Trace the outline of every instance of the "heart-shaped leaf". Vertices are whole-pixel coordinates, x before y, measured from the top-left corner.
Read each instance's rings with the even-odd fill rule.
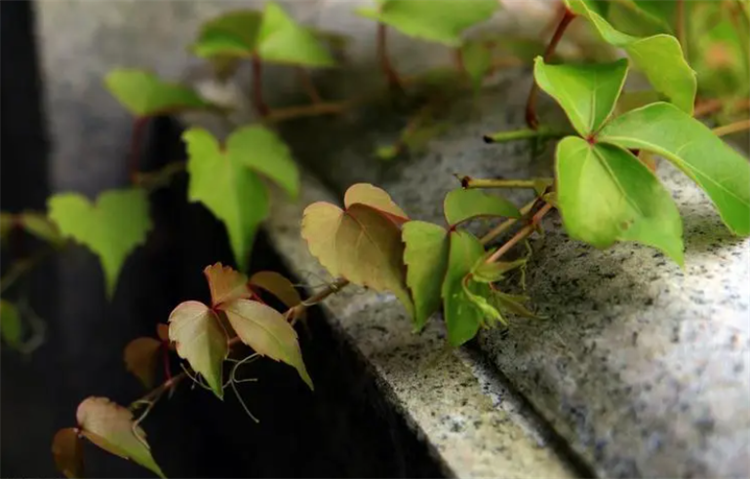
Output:
[[[203,377],[217,396],[222,399],[223,395],[222,364],[228,353],[227,338],[216,314],[204,304],[197,301],[186,301],[178,305],[171,313],[169,319],[169,338],[176,343],[176,349],[179,356],[187,360],[192,368]]]
[[[161,342],[155,338],[147,337],[141,337],[133,340],[127,344],[124,350],[124,359],[127,370],[136,376],[146,389],[152,388],[154,383],[155,374],[159,358],[159,354],[161,346]]]
[[[520,218],[520,213],[516,206],[502,197],[489,195],[477,189],[457,189],[448,193],[445,198],[444,203],[444,211],[446,219],[449,225],[453,226],[464,221],[481,216],[499,216],[513,218]]]
[[[262,18],[260,12],[252,10],[238,10],[225,13],[205,23],[202,27],[198,38],[191,48],[195,55],[202,58],[213,58],[217,57],[232,58],[247,58],[251,57],[255,49]]]
[[[726,225],[737,235],[750,235],[750,165],[747,159],[725,143],[703,124],[668,103],[656,103],[627,113],[615,119],[603,128],[599,136],[599,141],[614,144],[624,148],[647,150],[667,158],[683,171],[705,191],[714,203]]]
[[[670,195],[650,170],[631,153],[610,145],[600,144],[592,145],[579,137],[567,137],[559,143],[556,156],[557,182],[558,186],[557,195],[558,203],[567,232],[572,237],[589,243],[600,248],[608,247],[616,241],[637,241],[660,249],[682,266],[683,259],[682,224],[677,208]],[[650,123],[652,128],[659,123]]]
[[[251,286],[263,289],[276,297],[289,308],[296,306],[302,302],[299,292],[295,289],[293,284],[285,277],[277,272],[269,271],[262,271],[254,274],[249,281]]]
[[[341,276],[356,284],[372,288],[377,291],[389,291],[395,294],[411,314],[413,307],[405,282],[404,266],[402,262],[404,246],[401,240],[401,233],[394,218],[400,218],[402,211],[393,209],[390,198],[384,192],[387,202],[383,201],[383,197],[368,189],[356,185],[357,189],[345,198],[346,210],[322,201],[311,204],[305,210],[302,223],[302,236],[307,241],[310,251],[333,276]],[[371,201],[371,205],[355,202],[361,200]],[[361,195],[365,191],[369,191],[368,195]]]
[[[654,88],[665,96],[674,104],[687,113],[692,114],[697,85],[695,72],[691,69],[683,56],[683,52],[677,39],[670,35],[662,34],[641,38],[630,36],[618,31],[607,22],[592,6],[591,0],[565,0],[568,7],[573,12],[586,18],[590,21],[604,41],[627,52],[633,64],[645,74]]]
[[[449,46],[456,47],[461,44],[461,35],[465,30],[474,25],[490,18],[500,4],[495,0],[380,0],[377,10],[366,8],[357,10],[358,14],[386,24],[410,36],[440,43]]]
[[[594,134],[611,116],[623,86],[628,70],[628,62],[624,59],[609,64],[596,64],[574,65],[570,64],[552,65],[545,64],[541,57],[536,57],[534,69],[535,79],[540,88],[551,96],[560,104],[578,133],[585,137]]]
[[[296,331],[286,320],[282,314],[270,307],[258,302],[244,299],[239,299],[220,307],[226,314],[230,323],[243,343],[254,349],[256,353],[285,363],[295,368],[304,382],[313,390],[313,383],[305,367],[299,345]]]
[[[402,235],[405,245],[404,260],[407,270],[406,282],[411,292],[415,308],[414,322],[415,330],[419,331],[423,328],[429,317],[440,307],[441,297],[441,290],[447,267],[449,250],[448,232],[440,226],[420,221],[410,221],[404,225]]]
[[[408,216],[391,198],[385,191],[370,184],[364,183],[359,183],[351,186],[347,189],[344,199],[344,204],[346,209],[355,204],[364,204],[376,209],[390,218],[396,223],[401,224],[408,220]]]
[[[80,404],[77,411],[77,420],[83,436],[102,449],[123,458],[132,460],[163,478],[164,474],[154,460],[146,442],[146,434],[140,426],[133,428],[133,416],[129,410],[112,402],[108,399],[103,397],[89,397]]]
[[[160,115],[184,110],[213,108],[212,104],[202,99],[193,89],[182,85],[163,81],[154,74],[144,70],[120,68],[111,71],[105,78],[105,86],[125,108],[136,117],[143,117]]]
[[[78,478],[83,477],[83,451],[82,442],[76,428],[65,428],[59,430],[54,436],[52,444],[52,451],[57,469],[67,478]]]
[[[333,66],[335,63],[329,52],[320,42],[317,36],[307,28],[297,23],[276,2],[268,2],[265,6],[262,22],[258,36],[258,54],[262,60],[277,63],[285,63],[315,67],[324,67]]]
[[[216,307],[221,304],[230,302],[236,299],[247,298],[251,298],[251,292],[247,286],[247,277],[241,273],[228,266],[224,266],[220,263],[205,267],[203,272],[208,283],[212,301],[212,306]]]
[[[0,334],[7,345],[14,349],[19,349],[22,344],[22,326],[20,313],[16,305],[6,300],[0,299]]]
[[[242,159],[242,155],[249,155],[247,151],[231,154],[228,149],[224,153],[215,138],[206,130],[199,128],[191,128],[182,135],[187,145],[188,155],[187,169],[190,175],[188,197],[189,201],[200,201],[220,220],[225,224],[236,263],[243,269],[246,265],[257,229],[268,213],[268,200],[265,186],[260,179],[247,165]]]
[[[447,272],[441,290],[443,299],[444,313],[449,342],[452,346],[457,347],[474,337],[477,333],[484,317],[484,312],[473,303],[466,293],[464,286],[464,280],[478,259],[484,255],[484,248],[476,237],[465,231],[451,231],[450,236],[450,248]]]
[[[139,189],[108,190],[99,196],[94,205],[82,195],[75,193],[63,193],[52,196],[48,201],[49,217],[57,226],[64,237],[72,238],[85,246],[98,255],[104,271],[107,295],[111,297],[114,291],[118,275],[125,260],[135,247],[145,242],[147,233],[150,229],[149,206],[146,191]]]

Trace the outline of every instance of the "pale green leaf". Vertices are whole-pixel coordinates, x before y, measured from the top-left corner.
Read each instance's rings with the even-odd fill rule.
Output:
[[[480,90],[484,78],[490,70],[492,62],[492,51],[479,41],[473,41],[465,43],[461,49],[461,57],[464,68],[472,83],[475,94]]]
[[[4,342],[10,347],[14,349],[19,349],[22,344],[22,326],[20,313],[16,305],[0,298],[0,334]]]
[[[284,189],[290,197],[296,198],[299,188],[299,173],[289,148],[276,133],[261,126],[248,126],[235,130],[227,140],[226,145],[226,154],[235,157],[238,164],[242,164],[260,173],[274,181]]]
[[[422,329],[430,316],[440,307],[442,282],[445,276],[448,260],[449,249],[448,232],[440,226],[420,221],[410,221],[403,226],[402,237],[405,245],[404,260],[407,270],[406,282],[411,292],[415,308],[414,324],[416,332]]]
[[[160,356],[161,342],[155,338],[147,337],[141,337],[133,340],[127,344],[124,350],[124,360],[127,370],[133,374],[143,385],[147,389],[151,389],[154,385],[154,381],[156,370]]]
[[[104,191],[93,204],[82,195],[75,193],[63,193],[52,196],[48,201],[49,217],[57,226],[63,236],[71,238],[86,246],[99,257],[104,271],[107,295],[111,297],[115,289],[117,278],[125,260],[135,247],[144,243],[148,232],[152,226],[149,216],[149,206],[147,194],[143,189],[129,189]]]
[[[398,223],[402,223],[408,220],[408,216],[391,198],[384,190],[367,183],[358,183],[349,187],[345,193],[344,202],[345,207],[348,208],[355,204],[363,204],[371,207],[386,215]]]
[[[608,247],[617,241],[637,241],[660,249],[682,266],[683,260],[682,223],[677,209],[670,195],[651,171],[633,155],[614,146],[602,144],[591,145],[579,137],[567,137],[559,143],[556,156],[557,190],[557,200],[566,230],[571,237],[584,241],[600,248]]]
[[[189,109],[205,109],[213,106],[204,100],[192,89],[176,83],[165,82],[152,73],[145,70],[118,68],[111,71],[105,78],[105,84],[107,88],[125,108],[138,117],[152,116]]]
[[[227,337],[215,312],[199,301],[186,301],[179,304],[171,313],[169,319],[169,339],[176,343],[176,349],[179,356],[187,360],[191,367],[205,379],[207,384],[219,398],[223,398],[222,364],[228,354]]]
[[[644,91],[631,91],[623,92],[618,99],[613,116],[618,116],[627,112],[661,100],[659,94],[653,90],[646,90]]]
[[[58,430],[54,437],[52,444],[52,451],[57,469],[67,478],[78,478],[83,477],[83,453],[82,442],[79,436],[76,428],[66,428]]]
[[[296,331],[287,321],[282,314],[270,307],[261,303],[244,299],[241,299],[219,306],[226,314],[230,323],[243,343],[254,349],[259,355],[266,356],[277,361],[281,361],[295,368],[305,383],[313,390],[313,383],[305,367],[299,345]]]
[[[379,2],[377,10],[367,9],[360,9],[356,11],[361,15],[376,20],[392,27],[409,36],[440,43],[454,47],[460,46],[462,33],[470,27],[490,18],[498,7],[500,3],[495,0],[386,0]]]
[[[57,226],[45,215],[31,212],[24,212],[19,216],[20,223],[26,231],[35,236],[54,245],[59,245],[64,241]]]
[[[463,282],[463,289],[464,293],[471,303],[481,312],[483,317],[481,326],[489,326],[493,323],[483,320],[498,321],[507,326],[507,322],[500,312],[487,298],[492,294],[488,284],[472,281],[468,275]],[[477,290],[472,292],[472,289]]]
[[[281,6],[274,2],[268,2],[265,6],[263,18],[258,36],[258,53],[261,59],[268,62],[285,63],[315,67],[324,67],[333,66],[335,63],[329,52],[321,43],[318,37],[307,28],[299,24],[284,11]]]
[[[223,303],[227,303],[239,298],[250,298],[251,292],[247,286],[247,277],[229,266],[223,266],[222,263],[218,263],[206,267],[203,272],[208,283],[212,301],[212,306],[215,307]]]
[[[474,266],[471,271],[473,280],[482,283],[493,283],[499,281],[504,277],[506,273],[520,267],[524,266],[529,260],[525,258],[509,262],[505,262],[495,261],[488,264],[483,256]]]
[[[634,110],[615,119],[602,130],[598,141],[614,144],[629,149],[641,149],[653,152],[670,160],[706,191],[718,210],[725,224],[737,235],[750,235],[750,162],[715,135],[705,125],[668,103],[656,103],[640,109]]]
[[[466,294],[463,283],[464,279],[478,259],[484,255],[484,249],[478,239],[466,231],[451,231],[450,240],[448,267],[441,290],[444,308],[444,315],[450,344],[456,347],[461,345],[475,336],[483,322],[484,312],[476,306]]]
[[[250,169],[242,158],[242,153],[223,152],[217,140],[206,130],[199,128],[192,128],[183,133],[183,140],[187,143],[188,157],[187,170],[190,176],[188,195],[189,201],[202,203],[225,225],[236,263],[242,270],[247,266],[250,252],[257,229],[268,213],[268,200],[265,186],[257,175]]]
[[[586,18],[590,21],[604,41],[627,52],[633,64],[645,74],[654,88],[665,96],[674,104],[687,113],[692,114],[697,85],[695,72],[691,69],[683,56],[683,52],[677,39],[669,35],[661,34],[643,38],[634,37],[620,32],[610,25],[601,15],[591,8],[591,0],[565,0],[569,7],[573,12]]]
[[[535,79],[540,88],[551,96],[560,104],[578,133],[584,137],[594,134],[608,119],[612,113],[623,86],[628,70],[627,60],[622,59],[613,63],[576,65],[569,64],[553,65],[546,65],[539,56],[535,61],[534,73]]]
[[[202,27],[198,38],[191,48],[195,55],[202,58],[227,57],[247,58],[251,57],[255,49],[262,16],[260,12],[252,10],[238,10],[225,13],[205,23]]]
[[[492,304],[502,312],[509,312],[522,317],[539,319],[538,317],[523,304],[528,302],[529,298],[526,296],[506,294],[496,290],[493,290],[490,299]]]
[[[300,304],[302,300],[299,293],[295,288],[291,281],[279,273],[272,271],[262,271],[254,274],[250,279],[250,285],[264,290],[276,297],[288,308],[292,308]]]
[[[77,408],[77,422],[82,431],[83,436],[102,449],[123,458],[132,460],[163,478],[164,474],[154,460],[146,442],[146,434],[140,426],[133,428],[133,415],[129,410],[103,397],[88,397]]]
[[[520,217],[520,213],[515,205],[502,197],[489,195],[478,189],[456,189],[447,194],[444,201],[444,213],[448,224],[452,226],[471,219],[482,216],[499,216],[511,218],[516,218]]]

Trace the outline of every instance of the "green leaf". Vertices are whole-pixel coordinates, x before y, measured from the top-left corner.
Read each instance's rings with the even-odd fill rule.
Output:
[[[307,28],[297,23],[275,2],[268,2],[265,6],[262,23],[259,31],[258,48],[258,53],[261,59],[268,62],[285,63],[315,67],[324,67],[333,66],[335,63],[329,52],[320,42],[317,36]]]
[[[484,314],[467,295],[464,289],[464,279],[478,259],[484,255],[484,249],[478,239],[466,231],[451,231],[450,240],[448,267],[442,287],[442,292],[445,320],[447,328],[449,343],[456,348],[474,337],[483,321]]]
[[[7,345],[13,349],[18,350],[22,344],[22,326],[20,313],[16,305],[10,302],[0,299],[0,334]]]
[[[556,156],[557,190],[558,203],[567,232],[572,237],[602,248],[608,247],[616,241],[637,241],[660,249],[679,264],[683,265],[682,223],[677,209],[670,195],[652,172],[631,153],[610,145],[601,144],[591,145],[579,137],[568,137],[559,142]]]
[[[222,365],[228,353],[227,337],[215,312],[203,303],[196,301],[186,301],[179,304],[171,313],[169,319],[169,338],[176,343],[176,351],[181,358],[186,359],[195,372],[201,374],[218,398],[223,399],[223,392]]]
[[[520,211],[509,201],[501,197],[489,195],[478,189],[456,189],[447,194],[444,201],[444,211],[447,222],[452,226],[476,217],[483,216],[499,216],[511,218],[520,218]]]
[[[203,272],[208,283],[213,307],[239,299],[251,297],[251,292],[247,285],[247,277],[241,273],[228,266],[223,266],[222,263],[218,263],[206,267]]]
[[[634,110],[615,119],[602,130],[599,141],[613,144],[630,149],[643,149],[667,158],[683,171],[705,191],[718,209],[722,219],[733,233],[744,236],[750,235],[750,162],[720,139],[705,125],[671,105],[664,103],[656,103],[640,109]]]
[[[272,131],[260,126],[247,126],[234,131],[227,141],[226,148],[227,154],[237,156],[237,162],[246,166],[268,177],[284,189],[290,197],[296,198],[299,190],[299,172],[288,146]]]
[[[134,189],[111,190],[103,192],[93,205],[86,197],[76,193],[63,193],[52,196],[48,201],[49,217],[57,226],[64,237],[72,238],[85,246],[98,255],[104,271],[107,295],[111,297],[115,289],[117,278],[125,260],[135,247],[144,243],[148,232],[152,226],[149,216],[149,206],[147,194],[143,189]]]
[[[609,0],[606,18],[614,28],[624,33],[640,37],[664,33],[673,34],[672,24],[676,18],[674,15],[668,19],[662,16],[670,9],[674,13],[675,1],[633,0]],[[656,6],[652,8],[651,4],[664,4],[665,7],[671,4],[671,8]]]
[[[313,390],[313,383],[305,367],[299,345],[296,331],[279,312],[261,303],[244,299],[240,299],[224,304],[220,307],[226,314],[229,321],[239,337],[244,343],[254,349],[259,355],[266,356],[277,361],[281,361],[295,368],[305,383]]]
[[[52,451],[58,471],[68,478],[76,478],[83,477],[83,453],[82,442],[79,436],[76,428],[65,428],[59,430],[54,436],[52,444]]]
[[[356,10],[360,15],[386,24],[409,36],[440,43],[453,47],[460,46],[463,31],[476,24],[489,19],[500,4],[495,0],[384,0],[379,2],[378,10],[366,9]]]
[[[250,58],[255,49],[262,18],[260,12],[252,10],[239,10],[225,13],[205,23],[202,27],[198,38],[191,48],[195,55],[202,58],[226,57],[233,58]]]
[[[541,89],[550,95],[560,104],[578,133],[584,137],[594,134],[611,116],[623,86],[628,70],[628,62],[624,58],[613,63],[603,64],[571,65],[570,64],[546,65],[541,57],[536,57],[534,71],[535,80]]]
[[[463,66],[471,81],[474,89],[475,94],[480,90],[484,78],[491,68],[492,60],[492,52],[482,42],[476,41],[471,42],[466,42],[461,49],[461,57]]]
[[[522,317],[531,318],[540,318],[523,305],[529,301],[529,297],[518,295],[512,295],[493,290],[490,296],[491,303],[499,310],[503,312],[509,312]]]
[[[192,89],[182,85],[163,81],[154,74],[145,70],[118,68],[111,71],[105,78],[105,84],[107,88],[124,107],[136,117],[154,116],[189,109],[205,109],[212,108],[211,104],[203,99]]]
[[[160,356],[161,342],[155,338],[147,337],[140,337],[133,340],[127,344],[124,350],[124,360],[127,370],[133,374],[143,385],[147,389],[151,389],[154,385],[154,380],[157,367]]]
[[[682,50],[677,39],[669,35],[661,34],[643,38],[634,37],[620,32],[613,27],[599,14],[592,8],[589,0],[565,0],[569,7],[573,12],[586,18],[590,21],[604,41],[627,52],[633,64],[645,74],[654,88],[665,96],[674,104],[687,113],[692,114],[697,86],[695,73],[684,59]]]
[[[491,290],[487,284],[473,281],[469,276],[465,276],[463,283],[463,290],[465,295],[471,302],[483,315],[481,326],[489,326],[493,323],[488,323],[485,319],[492,321],[498,321],[507,326],[507,322],[500,312],[487,298],[491,295]],[[473,289],[477,291],[472,291]]]
[[[129,410],[112,402],[108,399],[103,397],[89,397],[80,404],[77,411],[77,420],[83,436],[102,449],[125,459],[129,459],[153,472],[164,479],[164,474],[154,460],[146,442],[146,434],[140,426],[133,427],[133,415]]]
[[[247,266],[249,255],[257,229],[268,213],[268,201],[266,188],[260,179],[247,165],[242,156],[253,154],[247,151],[234,152],[222,151],[216,139],[206,130],[199,128],[191,128],[182,135],[187,145],[188,157],[187,170],[190,176],[188,195],[189,201],[202,203],[225,225],[236,263],[243,269]],[[229,138],[228,145],[232,144]]]
[[[415,307],[414,323],[416,332],[421,330],[431,315],[440,308],[442,283],[445,276],[448,261],[449,249],[448,232],[440,226],[420,221],[410,221],[403,226],[402,237],[405,245],[404,260],[407,270],[406,282],[411,292]]]
[[[471,271],[473,280],[477,282],[486,283],[493,283],[501,280],[507,272],[523,266],[529,261],[525,258],[510,262],[502,262],[498,261],[487,263],[484,256],[474,265]]]

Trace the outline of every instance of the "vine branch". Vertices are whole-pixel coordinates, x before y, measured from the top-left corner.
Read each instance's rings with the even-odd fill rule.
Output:
[[[263,98],[262,89],[262,64],[260,58],[257,54],[254,54],[251,61],[253,82],[252,83],[253,104],[258,115],[262,117],[268,116],[270,110]]]
[[[496,261],[510,250],[515,245],[529,236],[535,231],[536,227],[544,216],[552,209],[553,205],[550,203],[546,203],[532,218],[528,224],[522,228],[509,240],[489,257],[486,261],[486,263],[491,263]]]
[[[401,89],[402,85],[398,74],[395,70],[390,60],[387,50],[387,25],[381,22],[378,24],[377,37],[377,52],[381,67],[382,70],[390,86],[396,89]]]
[[[750,130],[750,119],[745,119],[730,124],[717,127],[712,130],[717,136],[723,136],[747,130]]]

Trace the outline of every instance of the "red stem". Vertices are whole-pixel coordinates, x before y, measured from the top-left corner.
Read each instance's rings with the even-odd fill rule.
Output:
[[[264,117],[268,116],[270,110],[263,100],[262,87],[262,65],[259,57],[256,53],[252,58],[253,92],[253,104],[259,116]]]
[[[384,23],[379,23],[377,33],[377,51],[382,70],[390,86],[400,89],[401,87],[401,82],[398,75],[390,61],[387,50],[387,27]]]
[[[139,171],[140,171],[140,159],[143,147],[142,143],[146,127],[150,118],[148,117],[138,117],[133,120],[131,138],[129,160],[129,176],[132,184],[137,184]]]
[[[548,62],[554,53],[557,46],[569,24],[577,16],[566,7],[551,40],[546,49],[544,55],[544,61]],[[538,119],[536,113],[536,100],[539,88],[535,80],[530,91],[526,107],[526,122],[529,128],[536,129],[538,126]]]

